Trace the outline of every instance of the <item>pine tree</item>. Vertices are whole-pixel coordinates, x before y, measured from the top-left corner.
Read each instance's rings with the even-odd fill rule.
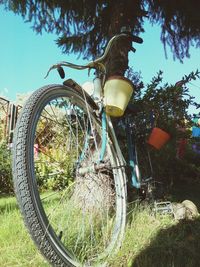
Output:
[[[144,31],[143,25],[145,20],[149,20],[152,24],[159,24],[161,28],[161,40],[166,48],[167,44],[172,51],[175,58],[182,60],[185,56],[189,58],[189,48],[192,44],[199,48],[200,44],[200,18],[199,14],[200,6],[200,1],[196,0],[138,0],[79,0],[55,0],[51,1],[47,0],[1,0],[0,4],[4,5],[7,10],[11,10],[17,14],[20,14],[26,22],[31,22],[34,30],[39,33],[45,32],[53,32],[58,35],[57,44],[62,48],[63,52],[68,53],[74,52],[80,54],[85,58],[94,57],[101,54],[108,40],[115,34],[120,32],[122,27],[126,27],[126,29],[130,29],[131,33],[137,35]],[[123,60],[116,62],[116,58],[120,58],[122,53],[126,57],[128,50],[119,52],[123,46],[123,43],[114,49],[110,59],[115,62],[115,66],[123,72],[127,67],[127,62],[122,62]]]

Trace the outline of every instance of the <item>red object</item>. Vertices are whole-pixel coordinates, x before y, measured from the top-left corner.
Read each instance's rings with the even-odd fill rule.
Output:
[[[178,142],[177,153],[177,157],[178,159],[182,159],[184,157],[185,153],[185,151],[187,143],[187,139],[183,138]]]
[[[165,145],[170,138],[170,135],[166,132],[159,128],[155,127],[156,128],[153,128],[148,140],[147,139],[147,143],[151,145],[155,148],[159,150],[160,149]]]
[[[34,156],[37,157],[38,157],[39,148],[38,144],[34,144]]]

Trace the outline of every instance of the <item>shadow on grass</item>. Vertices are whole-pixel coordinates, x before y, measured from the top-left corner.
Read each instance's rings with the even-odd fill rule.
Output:
[[[192,201],[193,202],[194,202],[200,212],[200,183],[192,183],[188,180],[189,181],[184,181],[180,182],[180,181],[175,182],[169,191],[169,200],[171,200],[173,202],[182,202],[182,201],[187,199]],[[198,265],[199,267],[200,265],[200,264]]]
[[[166,229],[160,230],[156,236],[150,244],[145,248],[141,252],[134,260],[131,267],[196,267],[200,266],[200,261],[199,257],[200,253],[200,220],[199,218],[192,221],[182,221],[175,225]]]

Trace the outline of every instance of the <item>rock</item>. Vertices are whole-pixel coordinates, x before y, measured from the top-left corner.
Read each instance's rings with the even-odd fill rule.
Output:
[[[193,219],[199,216],[199,214],[198,210],[196,206],[192,201],[188,200],[184,200],[182,203],[186,209],[186,219]]]
[[[191,220],[199,216],[198,210],[196,206],[192,201],[188,200],[185,200],[181,203],[174,203],[172,204],[173,208],[173,211],[175,220],[182,220],[184,219]]]
[[[186,210],[185,206],[181,203],[174,203],[172,204],[173,208],[173,212],[175,220],[181,220],[185,219],[186,215]]]

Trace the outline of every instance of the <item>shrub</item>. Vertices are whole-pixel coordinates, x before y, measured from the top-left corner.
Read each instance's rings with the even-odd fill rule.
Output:
[[[7,145],[6,145],[5,141],[0,141],[0,194],[5,193],[9,193],[13,192],[12,176],[11,165],[11,152]]]
[[[50,190],[61,190],[67,185],[72,182],[73,172],[73,153],[67,154],[69,153],[65,153],[61,150],[57,149],[48,149],[50,150],[46,150],[44,154],[40,152],[37,161],[37,168],[36,170],[37,182],[40,187],[43,191]],[[52,158],[56,161],[49,161],[49,158]],[[58,162],[62,162],[62,164],[58,166]]]
[[[183,77],[182,80],[174,85],[166,84],[162,84],[162,72],[159,72],[146,87],[142,86],[139,86],[138,77],[134,78],[133,72],[129,78],[135,83],[136,79],[136,88],[133,102],[134,106],[138,106],[138,114],[133,112],[134,120],[144,139],[147,139],[152,127],[159,127],[170,134],[171,138],[167,145],[160,150],[151,150],[152,161],[153,165],[154,177],[159,180],[167,182],[171,182],[172,179],[180,180],[186,177],[191,180],[200,180],[199,173],[200,156],[196,154],[192,151],[192,142],[190,129],[192,125],[192,119],[188,112],[189,106],[193,106],[198,109],[200,106],[189,93],[189,89],[187,85],[190,81],[200,77],[200,72],[197,70],[196,72],[192,72],[188,75]],[[177,155],[178,143],[182,140],[187,140],[184,156],[180,158]],[[139,116],[141,112],[143,117]],[[141,142],[139,138],[139,146]]]

